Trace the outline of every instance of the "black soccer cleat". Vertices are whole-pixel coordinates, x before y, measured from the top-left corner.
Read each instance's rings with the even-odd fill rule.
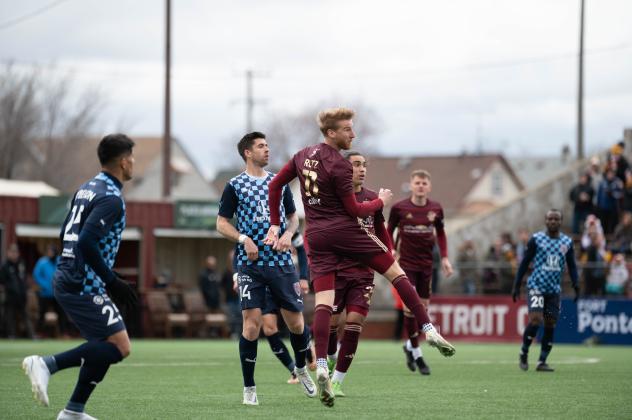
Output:
[[[424,361],[423,357],[420,357],[414,361],[421,375],[430,375],[430,369],[428,365]]]
[[[519,356],[519,366],[521,370],[526,371],[528,370],[528,358],[527,354],[522,354],[522,352]]]
[[[545,372],[554,372],[554,368],[550,367],[547,363],[543,362],[541,362],[537,364],[536,371]]]
[[[409,370],[414,372],[416,368],[415,360],[414,359],[411,351],[407,350],[406,345],[403,345],[403,350],[406,356],[406,364],[409,369]]]

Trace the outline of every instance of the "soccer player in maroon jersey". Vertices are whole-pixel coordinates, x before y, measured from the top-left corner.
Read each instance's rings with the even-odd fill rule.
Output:
[[[368,267],[351,258],[343,258],[337,266],[335,284],[335,296],[330,328],[328,355],[329,370],[332,375],[332,388],[336,397],[345,397],[341,387],[346,374],[353,360],[365,319],[368,314],[371,299],[374,287],[374,271]],[[377,193],[363,187],[367,169],[367,162],[364,156],[358,152],[347,152],[345,156],[353,166],[353,183],[356,200],[360,203],[373,200],[378,197]],[[383,233],[385,219],[381,209],[358,222],[371,234],[376,235],[375,225],[381,224]],[[344,331],[339,352],[338,348],[337,332],[340,315],[346,308],[346,314]],[[391,250],[392,246],[388,236],[380,238]]]
[[[324,142],[304,148],[295,154],[269,184],[270,227],[265,243],[277,248],[280,217],[280,206],[282,187],[298,176],[306,215],[311,277],[316,295],[313,332],[316,348],[319,397],[322,403],[329,407],[333,406],[335,398],[328,373],[327,362],[327,351],[329,327],[334,301],[335,270],[342,257],[348,257],[359,261],[385,276],[394,286],[419,323],[418,327],[424,331],[427,341],[446,356],[454,355],[455,349],[434,328],[416,292],[388,248],[378,237],[385,238],[388,234],[383,226],[376,226],[376,235],[372,234],[358,223],[358,218],[364,218],[374,213],[391,200],[392,194],[390,190],[380,189],[377,199],[361,203],[357,203],[353,190],[351,164],[341,156],[340,150],[349,150],[355,136],[352,119],[355,112],[345,108],[334,108],[321,111],[318,116],[319,128],[324,137]]]
[[[404,270],[408,278],[415,287],[423,304],[427,308],[430,300],[433,263],[433,248],[436,242],[440,249],[442,271],[448,278],[453,272],[452,267],[447,255],[447,241],[444,229],[444,220],[443,209],[439,203],[428,198],[432,188],[430,173],[424,170],[416,170],[411,173],[410,182],[411,196],[394,204],[389,215],[388,231],[392,238],[396,227],[398,231],[398,244],[399,264]],[[417,367],[422,375],[430,375],[430,370],[423,358],[421,349],[419,345],[419,332],[413,314],[405,308],[404,322],[409,338],[404,347],[408,367],[412,372]]]

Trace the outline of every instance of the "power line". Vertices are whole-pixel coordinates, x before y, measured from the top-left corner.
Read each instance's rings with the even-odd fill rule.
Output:
[[[63,3],[69,0],[57,0],[41,8],[34,11],[13,19],[8,20],[4,22],[0,23],[0,31],[11,27],[30,19],[42,14],[54,8],[62,3]]]

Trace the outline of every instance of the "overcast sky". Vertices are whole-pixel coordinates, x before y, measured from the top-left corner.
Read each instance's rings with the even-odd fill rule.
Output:
[[[233,0],[229,1],[173,0],[173,106],[173,133],[182,140],[208,174],[222,163],[226,139],[241,136],[245,129],[245,69],[252,69],[260,75],[254,82],[255,96],[265,102],[255,108],[255,128],[264,126],[267,115],[296,112],[311,105],[336,98],[334,105],[360,101],[374,108],[385,124],[376,143],[382,154],[452,154],[467,150],[502,151],[510,155],[557,155],[565,143],[575,148],[579,11],[580,0],[425,0],[380,2],[368,0]],[[164,16],[163,0],[67,0],[38,15],[14,24],[10,22],[50,4],[52,0],[0,0],[0,28],[0,57],[23,65],[56,63],[58,69],[72,72],[79,86],[100,86],[108,103],[99,127],[105,132],[122,126],[132,135],[160,135],[162,131]],[[624,127],[632,127],[632,0],[586,0],[585,69],[585,140],[588,151],[604,147],[621,138]],[[356,116],[355,125],[362,125],[362,115]]]

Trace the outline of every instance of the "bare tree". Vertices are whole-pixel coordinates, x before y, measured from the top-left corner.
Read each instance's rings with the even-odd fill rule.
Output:
[[[12,64],[7,64],[0,72],[0,178],[42,179],[62,190],[67,190],[68,171],[72,170],[67,158],[79,143],[89,138],[103,104],[100,93],[92,89],[88,89],[75,96],[71,78],[67,76],[57,76],[53,70],[37,69],[19,72]]]
[[[336,105],[341,101],[335,100],[324,102],[305,108],[295,113],[281,112],[275,112],[269,113],[266,124],[264,125],[268,143],[271,149],[271,157],[270,164],[272,168],[279,168],[295,153],[302,148],[319,141],[322,137],[316,119],[319,111]],[[370,106],[360,101],[355,101],[344,105],[357,113],[354,122],[354,129],[357,136],[353,146],[363,152],[369,154],[375,151],[375,139],[380,130],[382,123],[376,111]]]

